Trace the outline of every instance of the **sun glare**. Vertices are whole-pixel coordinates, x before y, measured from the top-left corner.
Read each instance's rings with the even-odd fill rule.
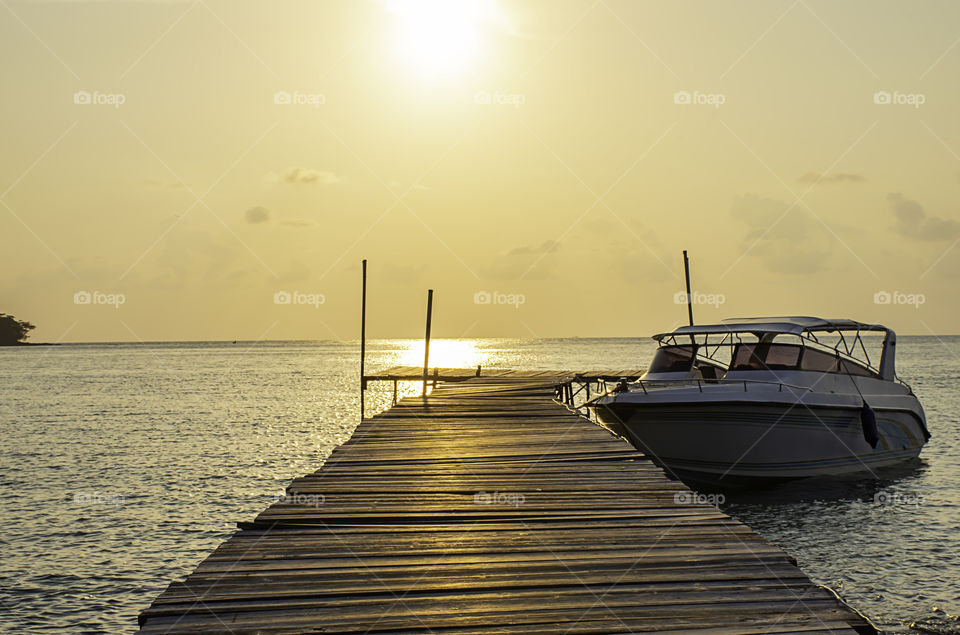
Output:
[[[500,17],[495,0],[388,0],[386,4],[388,11],[396,16],[396,54],[415,71],[427,77],[447,76],[460,71],[473,63],[482,49],[483,29],[486,23],[498,21]]]
[[[430,368],[472,368],[484,363],[486,356],[478,347],[476,341],[470,340],[455,340],[437,339],[430,342]],[[405,343],[407,348],[400,355],[397,364],[401,365],[423,367],[424,345],[422,340],[412,340]]]

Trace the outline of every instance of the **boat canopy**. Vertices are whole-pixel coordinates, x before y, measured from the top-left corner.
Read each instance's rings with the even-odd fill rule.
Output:
[[[719,323],[687,326],[680,327],[671,332],[657,334],[652,337],[663,346],[677,344],[684,338],[689,337],[692,345],[696,335],[704,335],[708,341],[710,335],[723,335],[722,341],[713,346],[722,346],[725,340],[728,344],[733,344],[735,338],[739,339],[738,334],[751,334],[763,340],[780,334],[796,336],[812,344],[821,345],[815,333],[837,333],[840,339],[833,348],[837,353],[841,353],[873,369],[860,333],[867,332],[883,332],[884,336],[881,359],[876,371],[884,379],[895,380],[895,357],[896,333],[884,325],[864,323],[848,319],[828,319],[805,316],[794,317],[772,317],[728,319]],[[853,355],[858,345],[865,359],[859,359]],[[849,341],[844,337],[843,332],[854,332]]]
[[[724,320],[720,323],[689,326],[683,326],[671,332],[654,335],[653,339],[660,341],[670,336],[709,334],[750,333],[780,333],[800,336],[810,332],[865,331],[890,332],[884,325],[863,323],[848,319],[826,319],[814,317],[801,316],[794,317],[740,318]]]

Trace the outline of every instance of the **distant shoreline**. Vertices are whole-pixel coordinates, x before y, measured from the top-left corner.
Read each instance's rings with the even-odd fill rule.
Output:
[[[12,343],[6,343],[0,344],[0,346],[5,347],[30,346],[53,346],[58,345],[61,343],[51,342],[16,342]]]

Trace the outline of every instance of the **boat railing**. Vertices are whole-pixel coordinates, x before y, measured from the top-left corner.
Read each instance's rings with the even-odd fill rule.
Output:
[[[748,391],[748,384],[757,384],[778,386],[778,392],[782,392],[784,388],[814,393],[814,389],[809,386],[801,386],[777,381],[749,379],[726,379],[681,378],[675,379],[638,380],[634,383],[640,386],[646,395],[648,386],[652,388],[665,384],[685,384],[692,385],[696,384],[700,392],[703,392],[704,385],[722,385],[735,386],[742,385],[744,392]]]
[[[908,390],[909,394],[914,395],[914,393],[911,385],[902,379],[898,376],[894,376],[894,381],[904,387]]]

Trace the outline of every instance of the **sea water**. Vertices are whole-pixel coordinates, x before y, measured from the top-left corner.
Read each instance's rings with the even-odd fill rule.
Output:
[[[0,629],[12,632],[129,632],[136,629],[136,617],[171,581],[183,579],[244,520],[249,520],[277,499],[291,479],[318,469],[335,446],[349,438],[359,418],[358,344],[331,342],[239,342],[229,343],[85,344],[0,348],[0,472],[3,520],[0,532]],[[898,373],[911,384],[924,405],[933,437],[917,462],[867,478],[803,481],[771,490],[727,494],[720,506],[792,555],[811,578],[836,590],[844,599],[888,631],[906,633],[914,621],[936,632],[960,633],[960,489],[960,433],[958,429],[960,338],[900,337]],[[643,369],[651,358],[653,342],[637,339],[434,340],[431,365],[528,369]],[[422,365],[422,349],[416,341],[394,340],[368,344],[368,371],[399,364]],[[388,407],[393,387],[383,382],[367,391],[367,413]]]

